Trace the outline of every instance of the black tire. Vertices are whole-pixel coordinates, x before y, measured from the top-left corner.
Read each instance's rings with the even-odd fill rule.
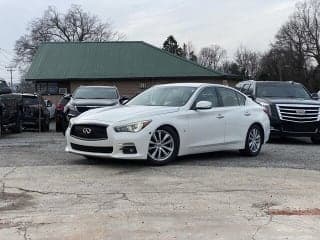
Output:
[[[63,127],[62,126],[62,120],[57,118],[56,119],[56,132],[62,132]]]
[[[2,119],[2,112],[0,112],[0,138],[3,134],[3,129],[2,124],[3,126]]]
[[[245,149],[240,150],[240,153],[246,156],[256,156],[260,153],[262,145],[263,145],[263,129],[258,125],[256,124],[252,126],[248,130],[246,138]],[[254,141],[255,143],[255,144],[253,143]]]
[[[22,113],[19,111],[16,117],[16,122],[14,128],[12,129],[14,133],[21,133],[23,128]]]
[[[161,166],[175,160],[177,157],[179,149],[179,137],[175,130],[173,128],[166,126],[157,129],[152,135],[150,139],[148,150],[148,160],[147,158],[148,163],[152,165]],[[167,140],[160,143],[160,141],[156,143],[155,140],[155,134],[161,134],[157,136],[160,140],[162,134],[162,137],[168,137],[163,140]],[[158,159],[154,155],[155,151],[159,151],[160,152],[160,156]],[[168,154],[165,158],[165,151],[168,151]],[[163,156],[161,160],[161,152]],[[167,144],[163,144],[167,142],[169,143]],[[170,151],[167,149],[171,149]],[[158,155],[158,153],[155,154]]]
[[[320,136],[318,137],[311,137],[311,140],[313,144],[320,144]]]
[[[45,119],[43,123],[42,122],[41,131],[44,132],[48,132],[50,127],[50,120],[49,119]]]

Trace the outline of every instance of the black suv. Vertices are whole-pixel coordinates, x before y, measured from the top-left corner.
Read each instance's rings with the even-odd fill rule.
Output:
[[[20,94],[22,95],[23,103],[23,125],[25,128],[32,129],[39,129],[39,116],[41,120],[40,125],[40,130],[43,131],[49,131],[50,121],[50,114],[44,101],[42,97],[34,94]],[[39,108],[40,110],[40,115],[39,112]]]
[[[320,145],[320,103],[316,94],[312,94],[301,84],[293,82],[261,81],[256,81],[250,80],[241,82],[236,85],[236,88],[253,99],[264,107],[265,111],[270,116],[271,131],[271,135],[304,137],[311,137],[312,142]]]
[[[0,80],[0,136],[2,135],[3,131],[4,130],[11,129],[12,132],[16,133],[20,133],[22,130],[22,105],[23,107],[22,97],[17,94],[12,93],[11,89],[9,88],[7,84],[4,80]]]

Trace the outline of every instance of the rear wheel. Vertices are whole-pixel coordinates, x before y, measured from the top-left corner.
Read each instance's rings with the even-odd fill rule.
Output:
[[[3,129],[2,124],[3,126],[2,119],[2,114],[0,111],[0,137],[1,137],[3,133],[2,132]]]
[[[16,122],[14,127],[13,130],[14,133],[20,133],[22,132],[23,124],[22,117],[22,113],[19,111],[16,118]]]
[[[168,127],[164,126],[166,127],[161,127],[156,130],[152,135],[149,143],[148,152],[148,162],[154,165],[164,165],[171,161],[175,160],[177,156],[179,147],[179,139],[177,133],[170,127]]]
[[[60,118],[56,116],[56,120],[55,118],[56,122],[56,132],[62,132],[62,127],[63,129],[62,125],[62,121],[61,118]]]
[[[41,130],[44,132],[45,132],[49,131],[50,125],[50,120],[49,119],[45,119],[43,123],[42,124]]]
[[[311,141],[315,144],[320,144],[320,136],[316,137],[311,137]]]
[[[257,156],[260,152],[263,142],[263,133],[261,127],[257,125],[254,125],[249,128],[246,139],[245,149],[239,151],[243,154],[247,156]]]

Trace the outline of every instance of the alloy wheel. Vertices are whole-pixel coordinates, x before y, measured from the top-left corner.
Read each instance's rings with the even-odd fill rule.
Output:
[[[258,128],[252,128],[249,134],[248,138],[249,148],[252,153],[254,153],[258,152],[261,146],[261,134]]]
[[[148,155],[152,160],[160,162],[165,161],[170,158],[174,151],[175,147],[175,142],[173,137],[168,131],[161,129],[159,129],[154,132],[152,136],[149,144]]]

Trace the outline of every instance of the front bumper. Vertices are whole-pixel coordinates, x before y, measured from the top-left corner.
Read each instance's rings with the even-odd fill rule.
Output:
[[[316,122],[302,123],[286,121],[278,120],[276,121],[271,121],[271,135],[282,136],[306,137],[320,136],[320,121]]]
[[[108,139],[95,141],[85,140],[74,137],[70,135],[70,127],[66,131],[66,136],[67,144],[65,150],[67,152],[87,156],[104,158],[127,159],[142,160],[147,159],[148,146],[151,136],[152,132],[147,127],[140,132],[136,133],[116,133],[111,126],[107,128]],[[134,146],[136,151],[132,153],[127,151],[127,146]],[[111,149],[110,153],[105,153],[99,150],[102,149]],[[81,146],[81,150],[77,150],[71,145],[75,146],[74,144]]]

